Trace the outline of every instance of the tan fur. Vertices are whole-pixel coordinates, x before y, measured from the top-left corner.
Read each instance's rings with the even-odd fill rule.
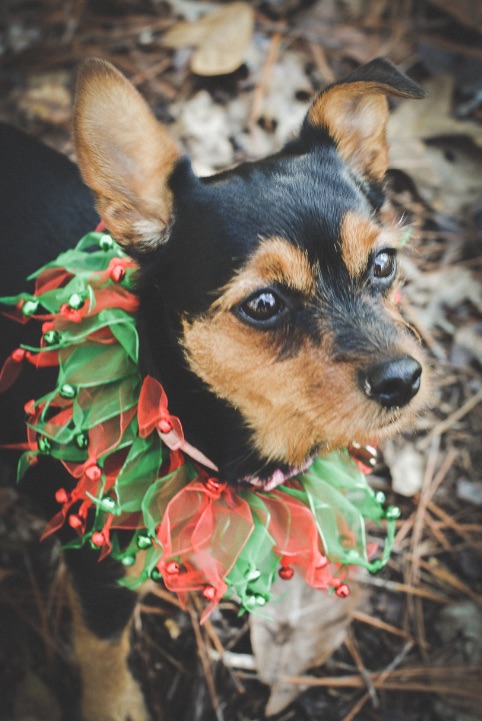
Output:
[[[220,309],[229,309],[256,289],[276,283],[281,283],[309,297],[314,296],[315,288],[313,272],[305,252],[293,246],[284,239],[276,237],[261,241],[259,249],[242,269],[223,290],[220,298],[216,301],[215,306]]]
[[[110,64],[98,59],[90,59],[82,64],[79,74],[74,119],[74,140],[79,163],[84,180],[96,193],[99,213],[118,242],[142,250],[164,241],[172,215],[172,197],[167,185],[168,178],[181,155],[179,145],[155,118],[143,99],[125,77]]]
[[[148,721],[149,717],[140,687],[129,671],[128,662],[130,647],[130,624],[124,629],[120,638],[108,640],[100,639],[88,629],[83,618],[80,603],[74,590],[70,584],[69,591],[69,599],[72,615],[72,637],[75,655],[79,668],[82,688],[81,697],[81,711],[83,721]]]
[[[283,258],[298,253],[300,265],[305,268],[306,256],[279,238],[275,243],[266,240],[267,250],[263,243],[205,317],[183,322],[185,352],[192,370],[202,378],[218,396],[225,399],[240,411],[252,433],[253,443],[262,454],[271,460],[297,465],[304,463],[310,450],[318,444],[325,449],[345,446],[354,440],[363,443],[390,436],[409,421],[423,404],[425,395],[423,388],[408,407],[398,410],[385,410],[373,402],[359,389],[356,379],[356,368],[353,364],[334,362],[331,356],[331,340],[326,335],[319,346],[307,338],[302,341],[295,355],[279,359],[279,347],[269,333],[261,333],[240,321],[229,309],[248,294],[271,278],[274,246]],[[409,354],[421,360],[421,353],[417,343],[409,337],[403,337],[403,347],[393,350]],[[306,296],[307,302],[314,291],[314,278],[307,284],[303,274],[303,286],[310,291]],[[292,266],[285,264],[285,283],[293,283]]]
[[[372,250],[376,243],[380,233],[380,229],[375,223],[352,212],[347,212],[342,223],[340,235],[341,247],[343,260],[350,274],[355,278],[361,275],[365,271],[370,251]]]

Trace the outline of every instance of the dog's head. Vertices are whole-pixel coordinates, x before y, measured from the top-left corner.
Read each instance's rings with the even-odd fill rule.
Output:
[[[394,298],[397,285],[397,228],[382,225],[378,212],[383,201],[382,183],[387,165],[386,127],[388,95],[422,98],[423,90],[384,60],[376,60],[323,91],[312,103],[298,137],[276,155],[205,178],[198,178],[168,130],[158,123],[139,94],[119,72],[103,61],[93,60],[84,63],[79,80],[74,124],[77,153],[84,178],[96,194],[99,211],[114,237],[139,262],[140,325],[144,368],[166,385],[171,411],[182,418],[187,436],[217,463],[228,481],[255,475],[267,478],[277,467],[302,466],[314,452],[385,438],[409,424],[424,403],[426,382],[419,342],[400,316]]]

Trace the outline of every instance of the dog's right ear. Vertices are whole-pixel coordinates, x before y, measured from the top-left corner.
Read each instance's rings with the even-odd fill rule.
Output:
[[[144,100],[130,82],[108,62],[98,59],[90,59],[83,62],[79,71],[74,116],[74,140],[79,164],[84,180],[95,191],[99,213],[113,236],[127,251],[136,254],[151,250],[165,242],[172,214],[172,196],[168,184],[169,177],[181,156],[181,149],[165,127],[157,121]]]

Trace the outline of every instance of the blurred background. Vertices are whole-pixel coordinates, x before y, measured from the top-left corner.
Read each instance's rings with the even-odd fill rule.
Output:
[[[155,721],[160,721],[162,707],[174,721],[261,721],[268,717],[281,721],[479,721],[482,716],[482,340],[481,243],[482,217],[482,1],[478,0],[263,0],[256,2],[198,2],[189,0],[4,0],[0,4],[0,119],[19,127],[73,158],[70,124],[76,69],[83,57],[96,56],[110,60],[130,78],[156,114],[183,143],[199,175],[276,151],[296,132],[315,92],[378,55],[389,58],[430,92],[427,101],[391,101],[389,192],[392,216],[413,227],[403,258],[404,283],[401,306],[406,317],[419,331],[433,367],[432,407],[403,438],[383,445],[371,484],[402,509],[392,561],[380,576],[361,579],[365,599],[341,648],[322,665],[316,639],[323,632],[316,598],[296,591],[288,602],[270,609],[270,619],[238,617],[235,604],[225,603],[202,628],[198,625],[195,599],[184,613],[163,590],[145,601],[136,619],[134,667],[146,680]],[[54,542],[37,543],[43,522],[12,486],[0,488],[0,718],[12,721],[59,721],[74,718],[76,679],[67,642],[63,571]]]

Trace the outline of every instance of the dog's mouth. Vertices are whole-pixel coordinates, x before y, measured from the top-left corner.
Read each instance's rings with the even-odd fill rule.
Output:
[[[314,456],[310,456],[305,463],[300,466],[292,467],[287,470],[283,470],[280,468],[275,469],[271,474],[265,477],[256,476],[247,476],[241,480],[241,482],[268,492],[271,491],[290,480],[297,475],[307,470],[313,462]]]

